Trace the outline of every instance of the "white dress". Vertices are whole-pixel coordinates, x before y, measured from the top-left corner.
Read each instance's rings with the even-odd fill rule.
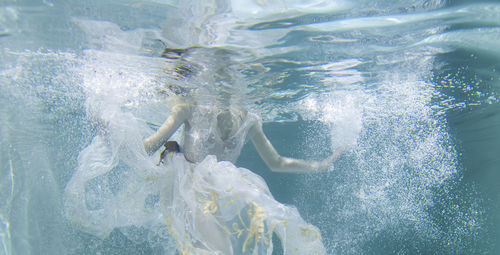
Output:
[[[261,177],[246,169],[236,167],[233,163],[239,155],[249,128],[260,119],[255,115],[242,112],[231,112],[233,119],[233,128],[227,133],[222,134],[217,126],[218,113],[207,107],[196,107],[185,128],[183,153],[170,154],[163,165],[149,164],[143,148],[137,147],[137,142],[130,138],[128,146],[123,140],[113,142],[109,131],[107,137],[97,136],[91,144],[80,153],[79,166],[66,188],[66,207],[68,218],[85,231],[105,238],[113,229],[132,225],[153,228],[166,225],[170,235],[175,241],[177,249],[181,254],[272,254],[273,247],[272,238],[273,232],[280,238],[285,254],[325,254],[320,233],[316,227],[305,222],[294,207],[283,205],[275,200]],[[114,168],[119,168],[126,164],[129,168],[115,187],[99,190],[103,185],[90,184],[97,179],[111,176]],[[148,202],[153,195],[159,197],[158,203]]]

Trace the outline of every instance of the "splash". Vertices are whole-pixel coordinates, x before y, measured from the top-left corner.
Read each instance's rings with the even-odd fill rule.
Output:
[[[446,121],[434,105],[435,88],[426,77],[430,72],[432,59],[419,58],[412,62],[392,65],[388,68],[393,70],[379,77],[380,81],[373,86],[361,86],[356,83],[349,86],[335,85],[344,89],[334,90],[327,95],[311,95],[300,102],[299,106],[305,118],[321,120],[325,124],[330,127],[332,148],[347,147],[349,151],[344,158],[335,164],[335,174],[328,176],[309,176],[304,180],[305,186],[314,187],[318,190],[300,190],[301,198],[294,199],[300,204],[313,204],[310,199],[322,200],[321,211],[309,212],[310,216],[321,222],[325,235],[331,237],[328,241],[330,251],[344,253],[359,253],[379,242],[401,238],[401,244],[393,244],[401,251],[409,251],[415,248],[403,243],[410,242],[416,245],[448,235],[453,237],[453,244],[447,247],[459,251],[463,248],[459,243],[476,234],[476,228],[465,229],[457,226],[453,233],[436,223],[433,211],[443,198],[434,191],[460,181],[458,174],[459,169],[458,154],[452,139],[449,134]],[[477,226],[483,220],[480,206],[476,203],[466,217],[460,218],[461,224]],[[451,210],[458,214],[466,208],[456,207]],[[387,247],[376,244],[377,249],[384,252]],[[412,71],[407,70],[408,66],[412,66]],[[361,75],[361,81],[367,79]],[[346,69],[357,68],[353,66]]]
[[[483,24],[495,27],[498,23],[498,5],[475,5],[431,11],[443,5],[442,1],[355,1],[347,2],[317,1],[313,2],[251,1],[251,8],[242,8],[248,2],[240,1],[232,7],[206,2],[202,5],[191,2],[143,1],[122,7],[134,15],[142,14],[144,23],[134,24],[132,17],[124,20],[85,2],[72,2],[73,10],[57,17],[90,17],[67,20],[75,35],[65,47],[76,47],[70,51],[54,50],[22,50],[32,40],[25,40],[26,32],[42,43],[52,31],[35,31],[26,27],[37,24],[45,7],[0,7],[0,38],[7,46],[1,49],[0,102],[2,179],[0,184],[2,201],[8,201],[0,207],[0,235],[3,252],[28,254],[29,250],[91,252],[101,249],[108,242],[86,236],[56,219],[63,219],[62,192],[77,165],[77,154],[105,127],[115,134],[110,140],[95,143],[113,145],[114,150],[103,150],[101,155],[122,155],[123,158],[100,162],[117,168],[103,177],[94,179],[84,188],[90,195],[83,200],[96,211],[105,207],[109,197],[116,195],[124,183],[131,183],[133,188],[123,193],[144,194],[154,192],[143,187],[160,170],[146,161],[146,155],[136,154],[140,147],[139,137],[146,136],[169,115],[165,102],[172,91],[165,84],[196,89],[205,86],[208,75],[189,84],[180,84],[170,73],[173,63],[157,57],[166,45],[173,47],[220,47],[246,53],[236,57],[244,63],[227,71],[248,83],[234,86],[240,98],[248,97],[253,110],[262,114],[266,121],[289,121],[301,118],[322,123],[320,138],[331,139],[331,150],[345,145],[350,150],[335,165],[332,174],[300,177],[293,203],[307,220],[318,226],[330,253],[358,253],[378,247],[382,251],[418,252],[424,247],[436,245],[458,253],[471,251],[469,244],[481,238],[485,212],[473,184],[462,195],[453,188],[461,181],[457,149],[444,115],[450,110],[497,103],[498,99],[495,93],[477,89],[482,79],[461,79],[468,70],[461,70],[454,75],[430,79],[436,55],[458,47],[498,55],[498,50],[491,45],[498,31],[494,28],[442,32],[450,26]],[[172,253],[175,245],[166,227],[153,227],[160,210],[157,196],[144,196],[144,203],[131,208],[118,204],[111,205],[137,217],[137,221],[126,222],[114,232],[109,228],[96,236],[111,232],[113,237],[151,252]],[[441,89],[450,87],[460,92],[454,97],[443,95]],[[198,95],[217,94],[215,88],[206,88]],[[252,231],[254,241],[262,230],[256,223]],[[318,134],[310,132],[306,139],[314,140]],[[85,13],[88,8],[104,16]],[[25,13],[39,13],[28,20]],[[312,156],[325,148],[313,148]],[[479,39],[475,45],[469,40],[471,36]],[[258,209],[249,214],[259,216]],[[26,245],[27,237],[35,237]],[[8,50],[17,45],[19,50]]]

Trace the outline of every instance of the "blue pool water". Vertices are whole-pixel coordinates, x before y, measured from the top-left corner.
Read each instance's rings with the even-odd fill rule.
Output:
[[[64,211],[64,190],[78,164],[78,155],[101,130],[91,116],[93,111],[113,110],[108,102],[157,128],[168,116],[165,104],[169,88],[164,85],[173,80],[166,59],[158,57],[164,48],[221,47],[235,52],[232,84],[213,84],[211,74],[204,74],[191,84],[176,84],[209,101],[221,93],[229,93],[236,103],[245,105],[264,119],[264,131],[281,155],[307,159],[322,159],[340,145],[350,148],[333,165],[333,172],[296,175],[271,173],[249,142],[244,148],[236,165],[250,169],[264,178],[277,201],[297,207],[303,218],[320,229],[328,254],[495,254],[500,248],[500,77],[500,5],[495,1],[436,0],[272,1],[193,1],[151,0],[147,1],[73,0],[1,0],[0,9],[0,254],[175,254],[175,246],[166,233],[141,226],[115,230],[104,239],[88,234],[72,224]],[[207,57],[199,56],[200,69],[220,64]]]

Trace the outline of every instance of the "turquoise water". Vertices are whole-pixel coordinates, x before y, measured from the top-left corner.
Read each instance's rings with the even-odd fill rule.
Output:
[[[337,146],[349,145],[349,150],[334,165],[333,172],[302,175],[275,174],[269,171],[249,143],[245,146],[237,164],[261,175],[278,201],[296,206],[305,219],[320,229],[329,254],[494,254],[500,247],[500,161],[500,106],[498,96],[500,88],[500,5],[494,1],[308,1],[216,1],[185,2],[179,1],[0,1],[0,200],[0,254],[175,254],[170,240],[162,234],[140,226],[114,231],[105,239],[94,237],[73,226],[64,214],[63,197],[64,189],[77,165],[78,156],[100,129],[89,116],[94,106],[88,98],[103,91],[116,95],[122,106],[155,126],[165,119],[165,83],[171,81],[167,62],[158,57],[165,46],[183,48],[192,46],[223,47],[238,52],[231,85],[209,83],[211,76],[206,74],[192,84],[179,84],[210,100],[222,90],[231,94],[236,102],[245,104],[265,120],[264,131],[282,155],[304,158],[321,159]],[[201,67],[217,64],[209,58],[199,57]]]

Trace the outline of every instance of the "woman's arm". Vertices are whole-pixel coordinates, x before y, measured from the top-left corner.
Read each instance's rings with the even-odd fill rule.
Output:
[[[152,154],[160,148],[170,137],[188,117],[192,109],[192,105],[188,104],[180,104],[173,107],[170,115],[167,119],[157,131],[157,132],[143,141],[145,149],[148,154]]]
[[[313,171],[323,171],[327,170],[331,163],[339,157],[343,151],[343,149],[336,150],[334,154],[327,158],[321,161],[310,161],[302,160],[280,156],[263,132],[261,122],[256,122],[249,131],[249,135],[260,156],[271,170],[275,172],[294,173],[305,173]]]

